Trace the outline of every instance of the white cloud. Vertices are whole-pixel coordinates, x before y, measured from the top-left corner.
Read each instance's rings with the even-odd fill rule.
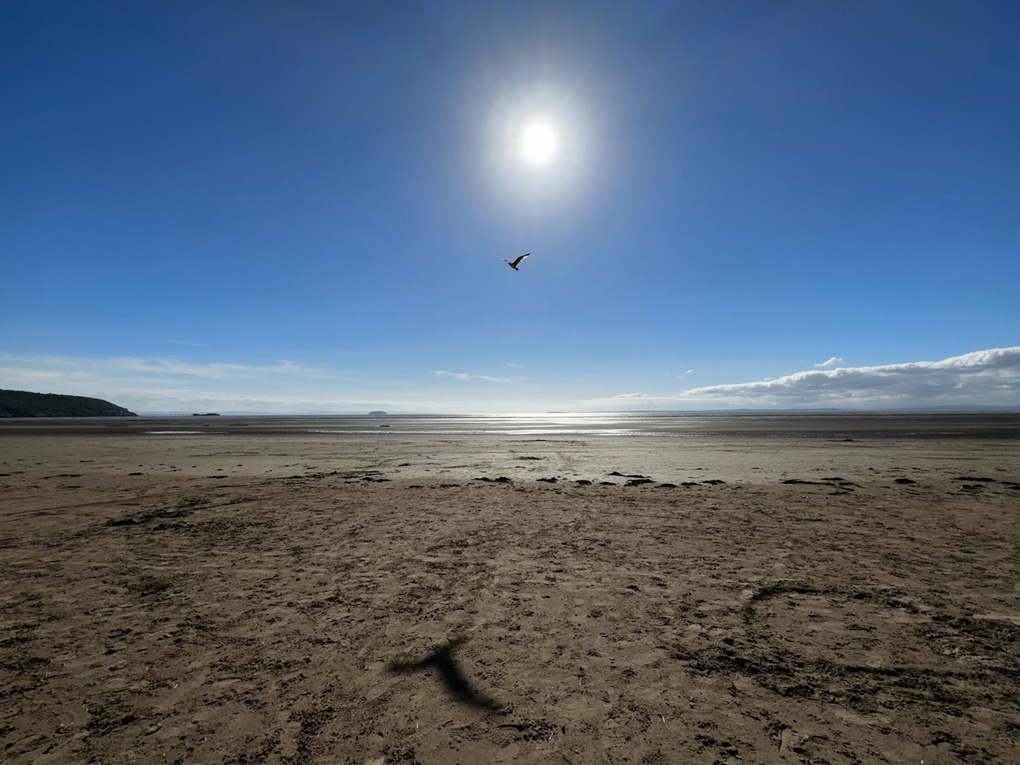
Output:
[[[452,377],[459,380],[465,381],[480,380],[492,382],[504,382],[511,383],[516,381],[509,378],[485,375],[475,375],[464,373],[452,372],[444,370],[434,370],[432,373],[438,377]]]
[[[193,342],[189,341],[175,340],[171,339],[171,340],[166,341],[172,344],[182,345],[186,346],[195,347],[208,347],[208,345],[203,343]]]
[[[481,411],[529,410],[529,402],[507,398],[504,392],[495,400],[485,398],[482,389],[495,390],[487,385],[475,385],[469,395],[460,384],[446,391],[423,391],[421,380],[383,379],[361,372],[340,370],[283,360],[259,365],[215,361],[195,362],[172,358],[140,357],[95,358],[33,354],[16,355],[0,353],[0,388],[59,393],[102,398],[137,412],[183,412],[202,411],[291,413],[353,412],[377,409],[406,412]],[[520,380],[497,376],[438,371],[437,377],[493,383],[516,383]]]
[[[177,411],[212,407],[207,403],[218,402],[223,408],[274,411],[295,411],[305,405],[322,410],[319,405],[331,401],[328,395],[339,389],[350,389],[352,376],[341,372],[314,368],[290,361],[259,365],[224,363],[190,363],[174,359],[125,357],[103,358],[0,354],[0,388],[62,393],[103,398],[136,411]],[[290,388],[301,390],[308,395],[288,398],[275,395]],[[248,402],[262,402],[258,408]]]
[[[112,363],[130,371],[189,376],[213,379],[221,379],[278,374],[307,376],[315,373],[311,368],[286,360],[268,365],[249,365],[222,363],[210,363],[196,364],[162,358],[117,358],[108,360]]]
[[[103,398],[138,412],[251,411],[286,413],[368,411],[372,409],[409,412],[471,411],[534,411],[541,409],[566,409],[579,403],[590,409],[787,409],[810,408],[874,409],[967,406],[1020,407],[1020,346],[979,351],[945,359],[863,367],[816,368],[770,379],[693,388],[662,396],[652,392],[629,392],[614,396],[570,403],[560,384],[557,401],[533,401],[533,389],[517,378],[438,370],[432,373],[441,383],[423,386],[421,377],[383,380],[368,374],[308,365],[293,361],[247,364],[216,361],[194,362],[169,358],[97,358],[0,354],[0,388],[63,393]],[[512,385],[486,385],[482,383],[517,383]],[[442,378],[466,383],[453,385]]]
[[[937,361],[922,361],[872,366],[803,371],[776,378],[744,383],[717,385],[694,388],[672,395],[653,397],[642,396],[643,401],[666,407],[725,408],[822,408],[879,409],[939,406],[1020,406],[1020,346],[977,351]],[[631,402],[636,394],[623,394],[584,402],[589,405],[602,407]]]
[[[815,368],[822,368],[834,365],[834,364],[841,363],[844,361],[841,357],[836,357],[834,356],[823,362],[814,365]]]
[[[76,377],[80,379],[128,374],[185,376],[217,380],[283,375],[314,376],[318,372],[310,367],[286,360],[266,365],[250,365],[226,363],[190,363],[172,359],[160,358],[117,357],[101,359],[40,355],[36,356],[16,356],[9,354],[0,354],[0,373],[5,381],[9,378],[47,378]]]

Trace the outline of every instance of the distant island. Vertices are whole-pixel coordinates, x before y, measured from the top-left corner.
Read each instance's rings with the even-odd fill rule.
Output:
[[[379,410],[374,410],[376,411],[372,411],[368,412],[369,416],[383,416],[387,414],[385,411]]]
[[[215,412],[208,412],[206,413],[193,413],[192,416],[201,416],[205,417],[212,416],[221,416],[219,413]]]
[[[70,395],[7,390],[0,390],[0,417],[94,417],[137,416],[137,414],[105,400],[94,398]]]

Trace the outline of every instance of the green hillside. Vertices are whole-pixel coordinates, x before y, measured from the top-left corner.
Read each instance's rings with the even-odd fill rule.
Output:
[[[131,411],[101,399],[69,395],[6,390],[0,390],[0,417],[85,417],[138,416]]]

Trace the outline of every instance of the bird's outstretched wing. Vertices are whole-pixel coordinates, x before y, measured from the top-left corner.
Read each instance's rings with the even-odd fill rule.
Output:
[[[530,255],[530,252],[521,255],[514,260],[511,264],[512,266],[517,267],[522,260]]]

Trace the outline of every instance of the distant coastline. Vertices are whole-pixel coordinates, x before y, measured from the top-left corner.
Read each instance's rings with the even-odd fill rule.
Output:
[[[216,415],[221,417],[279,419],[327,417],[362,418],[385,416],[389,418],[451,418],[468,419],[485,418],[489,419],[520,418],[524,419],[553,418],[640,417],[684,417],[759,416],[763,417],[800,416],[816,416],[820,417],[843,416],[851,417],[870,416],[880,417],[897,416],[1008,414],[1020,414],[1020,407],[996,406],[954,406],[904,409],[774,409],[649,410],[610,410],[526,412],[384,412],[329,411],[281,412],[230,410],[214,413],[198,413],[186,411],[140,411],[136,415],[145,418],[169,418]]]
[[[70,395],[10,390],[0,390],[0,417],[14,418],[29,417],[137,417],[138,415],[125,408],[102,399]]]

